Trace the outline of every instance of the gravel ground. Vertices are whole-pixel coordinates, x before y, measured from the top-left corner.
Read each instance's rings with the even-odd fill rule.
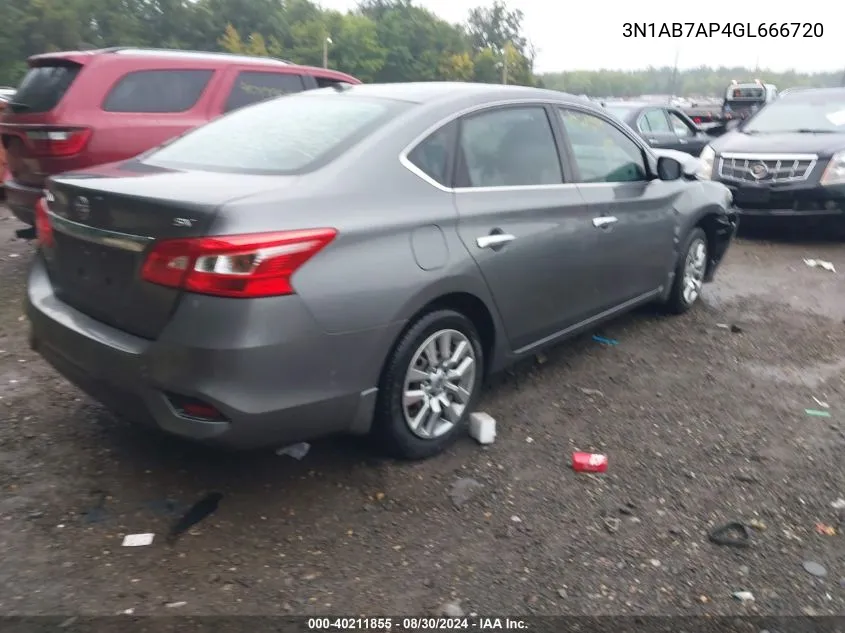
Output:
[[[498,419],[496,444],[483,448],[467,437],[445,455],[423,463],[397,463],[376,458],[362,441],[345,439],[317,444],[302,461],[270,454],[222,454],[123,425],[60,378],[27,348],[20,298],[33,246],[13,237],[20,225],[0,206],[0,552],[0,614],[116,614],[132,608],[136,614],[433,614],[454,600],[469,614],[840,614],[845,612],[845,514],[830,505],[845,494],[845,354],[845,252],[841,243],[754,239],[737,240],[703,303],[686,316],[666,319],[645,310],[608,325],[601,333],[620,342],[608,347],[583,336],[516,370],[489,386],[481,408]],[[174,514],[212,489],[223,493],[218,511],[171,547],[162,538]],[[706,536],[713,527],[732,520],[755,523],[748,549],[713,545]],[[599,451],[610,456],[607,475],[576,474],[569,466],[573,450]],[[149,547],[120,547],[125,533],[156,532],[156,541]],[[834,261],[841,273],[806,267],[805,256]],[[829,404],[830,418],[807,416],[805,408],[820,409],[813,397]],[[806,560],[823,564],[828,575],[819,579],[802,568]],[[730,596],[742,589],[757,599],[744,605]],[[836,527],[836,535],[818,534],[817,522]],[[456,482],[469,491],[463,498],[452,490]]]

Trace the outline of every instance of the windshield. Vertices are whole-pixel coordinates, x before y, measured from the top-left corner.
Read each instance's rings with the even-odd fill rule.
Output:
[[[277,174],[299,174],[333,160],[394,116],[413,105],[409,103],[389,100],[359,98],[328,88],[276,98],[237,110],[196,129],[143,157],[143,162],[162,167],[236,173]]]
[[[778,100],[763,108],[746,126],[743,131],[749,133],[768,133],[808,131],[817,132],[845,133],[845,95],[834,97],[820,97],[815,99],[787,100]]]

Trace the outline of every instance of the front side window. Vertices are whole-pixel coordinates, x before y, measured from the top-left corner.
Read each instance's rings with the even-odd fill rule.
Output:
[[[450,171],[451,162],[450,158],[454,150],[454,132],[455,124],[451,123],[439,129],[414,148],[408,155],[408,160],[425,174],[438,183],[446,187],[450,186],[451,176]]]
[[[556,143],[545,109],[539,106],[503,108],[467,116],[461,123],[459,138],[460,158],[458,187],[472,187],[537,186],[563,183],[562,170]]]
[[[276,174],[293,174],[302,173],[334,159],[399,113],[414,105],[406,102],[354,97],[344,93],[319,94],[315,91],[272,100],[238,110],[197,128],[152,152],[143,159],[146,163],[166,167],[237,173]]]
[[[640,127],[641,131],[656,133],[671,134],[672,132],[663,110],[657,109],[653,109],[646,112],[641,119],[641,123]]]
[[[668,111],[668,116],[674,133],[679,137],[689,137],[694,136],[694,132],[684,120],[676,112]]]
[[[214,70],[198,69],[190,70],[159,70],[139,71],[128,73],[117,82],[107,95],[102,107],[106,112],[147,113],[173,113],[184,112],[190,109],[196,104],[213,75]]]
[[[224,111],[227,112],[271,98],[304,91],[304,84],[301,75],[290,73],[269,72],[261,71],[245,71],[238,74],[226,104]]]
[[[573,154],[583,182],[590,183],[606,183],[645,181],[647,177],[643,154],[639,146],[614,126],[600,117],[583,112],[562,108],[559,112],[572,148]]]

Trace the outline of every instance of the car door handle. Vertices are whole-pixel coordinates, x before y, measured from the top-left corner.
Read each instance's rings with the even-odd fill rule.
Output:
[[[604,228],[618,222],[618,218],[611,216],[602,216],[593,218],[592,222],[595,227],[600,228]]]
[[[502,245],[517,239],[514,235],[502,233],[497,233],[476,238],[476,243],[479,248],[489,248]]]

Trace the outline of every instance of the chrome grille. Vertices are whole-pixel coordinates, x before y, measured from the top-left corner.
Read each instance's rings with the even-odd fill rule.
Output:
[[[721,180],[740,182],[749,182],[765,184],[798,182],[806,180],[810,175],[819,157],[812,154],[774,155],[768,154],[740,154],[726,153],[719,158],[718,173]]]

